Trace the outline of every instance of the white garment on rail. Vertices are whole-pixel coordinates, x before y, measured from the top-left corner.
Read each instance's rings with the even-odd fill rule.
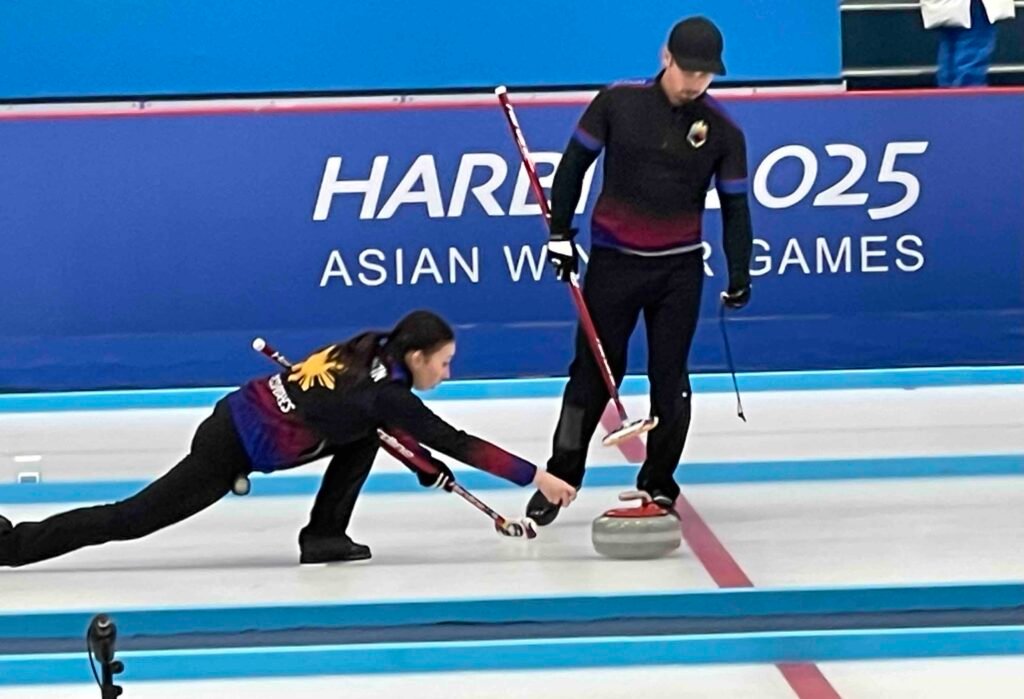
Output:
[[[921,0],[921,11],[925,28],[929,29],[940,26],[946,26],[970,28],[971,24],[970,11],[972,0]],[[984,6],[989,19],[992,23],[1005,19],[1009,19],[1015,16],[1014,0],[981,0]]]

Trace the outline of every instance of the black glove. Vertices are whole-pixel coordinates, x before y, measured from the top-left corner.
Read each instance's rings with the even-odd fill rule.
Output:
[[[578,255],[574,241],[578,229],[570,229],[563,231],[552,231],[549,241],[546,246],[548,260],[555,269],[557,280],[564,282],[569,282],[572,275],[578,272]]]
[[[735,289],[730,286],[729,290],[721,294],[721,298],[724,305],[731,309],[739,309],[745,306],[750,301],[751,293],[751,286],[749,283],[740,289]]]
[[[435,488],[448,489],[455,481],[453,473],[449,467],[439,460],[431,456],[429,461],[436,471],[432,473],[428,473],[421,470],[416,470],[416,475],[420,485],[426,488]]]

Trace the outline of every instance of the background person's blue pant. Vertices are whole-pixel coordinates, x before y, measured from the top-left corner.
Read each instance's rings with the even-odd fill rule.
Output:
[[[995,46],[996,28],[988,19],[981,0],[972,0],[971,9],[971,28],[947,27],[939,27],[940,37],[938,57],[937,83],[939,87],[954,87],[983,86],[987,84],[987,74]]]

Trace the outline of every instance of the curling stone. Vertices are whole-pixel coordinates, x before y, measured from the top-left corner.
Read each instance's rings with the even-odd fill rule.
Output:
[[[663,508],[653,503],[648,502],[639,507],[611,509],[595,519],[592,525],[592,541],[596,551],[605,556],[618,559],[652,559],[666,555],[679,547],[681,543],[681,532],[679,520]]]

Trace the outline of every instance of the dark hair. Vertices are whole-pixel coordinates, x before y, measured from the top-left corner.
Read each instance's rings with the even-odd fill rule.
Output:
[[[428,355],[438,350],[445,344],[454,340],[454,332],[448,323],[435,313],[425,310],[416,310],[403,317],[388,335],[385,347],[388,354],[397,359],[403,359],[406,353],[420,350]]]

